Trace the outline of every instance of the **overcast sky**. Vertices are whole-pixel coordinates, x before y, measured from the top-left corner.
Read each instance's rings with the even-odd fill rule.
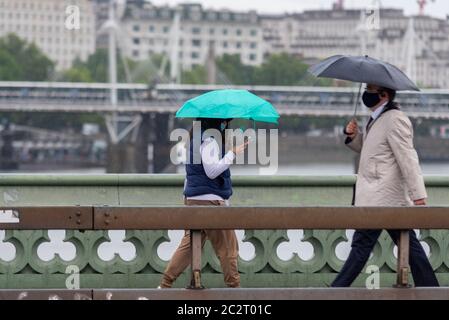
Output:
[[[272,13],[299,12],[305,9],[330,9],[336,0],[151,0],[151,2],[158,5],[165,4],[174,5],[172,4],[189,2],[194,3],[200,3],[207,8],[219,9],[226,8],[234,10],[243,11],[254,9],[261,13]],[[380,0],[382,7],[389,7],[402,8],[407,15],[412,14],[418,14],[419,7],[415,0]],[[426,14],[443,18],[449,15],[449,0],[427,0],[429,3],[426,8]],[[350,8],[358,8],[365,7],[371,4],[374,0],[345,0],[345,7]]]

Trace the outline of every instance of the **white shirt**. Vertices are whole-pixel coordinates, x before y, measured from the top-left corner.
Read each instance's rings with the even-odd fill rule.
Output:
[[[235,158],[235,154],[231,151],[228,151],[223,158],[220,159],[221,154],[220,149],[218,144],[214,138],[208,137],[203,142],[200,147],[201,158],[204,170],[209,179],[214,179],[230,167],[233,162]],[[191,197],[187,197],[187,199],[198,200],[224,200],[223,198],[217,195],[213,194],[205,194]],[[186,185],[186,181],[185,179],[184,188]]]
[[[388,101],[386,102],[375,110],[375,111],[372,112],[371,117],[373,120],[373,121],[377,119],[380,115],[384,109],[385,107],[388,103]]]

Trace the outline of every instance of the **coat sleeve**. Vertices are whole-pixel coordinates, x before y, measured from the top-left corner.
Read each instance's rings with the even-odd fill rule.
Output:
[[[427,195],[423,177],[419,162],[418,156],[413,144],[413,129],[409,119],[405,117],[393,117],[389,126],[389,132],[387,136],[387,139],[396,159],[408,188],[408,193],[411,199],[415,200],[427,198]]]
[[[362,149],[363,143],[363,133],[359,132],[354,138],[355,139],[352,139],[349,137],[346,138],[345,143],[347,147],[348,147],[357,153],[360,153]]]

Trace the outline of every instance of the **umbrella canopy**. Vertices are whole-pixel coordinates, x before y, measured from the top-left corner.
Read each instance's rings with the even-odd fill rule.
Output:
[[[324,60],[309,68],[309,72],[318,77],[332,78],[356,82],[372,84],[388,88],[399,91],[402,90],[410,90],[419,91],[418,87],[398,68],[386,62],[366,56],[358,56],[336,55]]]
[[[212,118],[229,119],[237,118],[272,123],[278,123],[279,114],[271,103],[253,94],[246,90],[235,90],[228,89],[224,90],[219,90],[211,91],[187,101],[176,113],[176,118]]]

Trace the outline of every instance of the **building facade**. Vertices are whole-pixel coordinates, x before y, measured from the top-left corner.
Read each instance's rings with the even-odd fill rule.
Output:
[[[156,53],[170,56],[173,48],[177,47],[180,63],[184,70],[196,65],[203,65],[206,61],[212,45],[216,56],[220,56],[226,53],[231,54],[239,54],[243,63],[251,65],[258,65],[262,63],[264,50],[262,30],[258,15],[255,11],[241,13],[228,11],[204,10],[200,4],[183,4],[178,7],[155,6],[150,3],[138,2],[127,7],[121,24],[126,36],[124,40],[125,44],[126,56],[136,60],[147,59],[150,55]],[[180,18],[179,29],[175,31],[173,29],[176,10],[179,10]],[[179,39],[179,46],[173,46],[173,39]],[[179,32],[176,38],[174,32]]]
[[[286,52],[312,63],[335,54],[366,54],[389,62],[406,71],[408,75],[422,87],[449,88],[449,19],[440,19],[427,16],[408,17],[399,9],[379,9],[380,29],[367,31],[363,28],[363,10],[337,8],[330,10],[308,10],[300,13],[279,15],[259,15],[256,11],[238,12],[223,10],[209,10],[196,3],[185,3],[177,7],[157,6],[148,1],[140,0],[127,0],[124,9],[119,10],[119,47],[126,56],[134,60],[146,60],[153,54],[162,54],[173,59],[174,53],[178,64],[185,70],[197,65],[205,65],[213,47],[214,56],[220,56],[226,53],[240,55],[242,62],[249,65],[260,65],[269,54]],[[51,59],[56,62],[57,71],[69,68],[77,57],[84,61],[98,47],[107,47],[107,35],[97,33],[108,18],[109,0],[0,0],[0,37],[13,32],[28,42],[33,42]],[[69,14],[66,10],[71,4],[79,8],[80,29],[68,29],[66,23]],[[176,29],[175,15],[181,19]]]
[[[449,88],[449,20],[439,19],[427,16],[408,17],[399,9],[379,9],[379,30],[365,30],[362,10],[339,10],[310,10],[298,14],[288,15],[262,16],[261,19],[266,47],[266,53],[286,52],[312,62],[337,54],[349,54],[353,55],[364,54],[390,62],[403,70],[420,85],[426,87]]]
[[[95,49],[95,39],[96,35],[95,26],[95,14],[93,1],[87,0],[0,0],[0,37],[13,33],[29,43],[33,42],[51,59],[56,63],[56,69],[61,70],[69,68],[77,57],[84,61]],[[73,28],[73,24],[67,27],[66,23],[72,11],[66,11],[68,6],[76,6],[79,10],[79,29]]]
[[[331,10],[308,10],[301,13],[280,15],[258,15],[255,11],[245,12],[217,11],[205,9],[199,4],[182,4],[179,8],[163,6],[157,6],[142,0],[128,0],[128,5],[122,20],[122,27],[125,31],[124,44],[127,57],[138,60],[145,59],[154,52],[171,56],[173,33],[172,27],[176,10],[180,10],[181,20],[179,32],[179,45],[177,49],[180,63],[184,69],[206,63],[211,44],[217,56],[227,53],[240,55],[243,63],[251,65],[260,65],[269,54],[286,52],[299,57],[310,63],[337,54],[366,54],[390,62],[403,70],[422,87],[449,88],[449,20],[440,19],[427,16],[408,17],[404,15],[403,10],[383,8],[379,10],[379,29],[367,31],[364,27],[364,11],[356,9],[346,10],[342,8]]]

